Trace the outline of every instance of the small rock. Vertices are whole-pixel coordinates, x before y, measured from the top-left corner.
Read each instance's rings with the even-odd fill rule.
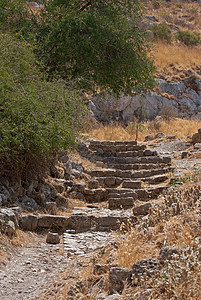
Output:
[[[154,135],[152,134],[145,136],[145,142],[149,141],[154,140]]]
[[[162,248],[161,249],[159,255],[159,260],[163,262],[163,261],[170,260],[173,256],[174,254],[178,254],[178,248],[174,247],[167,246]]]
[[[55,244],[59,244],[60,242],[60,238],[58,233],[56,233],[48,232],[46,240],[46,243]]]
[[[133,210],[133,214],[136,215],[146,215],[148,214],[151,207],[152,207],[151,203],[144,203],[146,204],[139,205],[134,207]]]
[[[22,207],[29,211],[33,211],[38,210],[38,205],[34,199],[30,198],[29,197],[25,195],[22,199]]]
[[[21,219],[20,225],[22,229],[27,230],[33,231],[36,230],[36,229],[38,225],[38,217],[34,215],[24,215],[26,216],[22,216]]]
[[[91,189],[95,189],[99,187],[99,181],[97,180],[89,180],[88,183],[88,188]]]
[[[57,207],[62,206],[66,207],[67,205],[68,207],[68,201],[65,197],[61,195],[57,195],[54,199],[55,199]]]
[[[201,143],[197,143],[195,144],[194,145],[194,149],[201,149]]]
[[[174,135],[171,135],[167,136],[167,139],[170,140],[175,140],[176,138],[176,136]]]
[[[155,138],[162,138],[166,136],[166,134],[162,132],[158,132],[155,136]]]
[[[99,168],[104,168],[104,162],[101,161],[97,161],[96,163],[96,167]]]
[[[189,151],[183,151],[181,154],[181,158],[183,159],[187,157],[189,153],[187,152]]]
[[[57,205],[56,207],[56,202],[50,201],[51,202],[46,202],[45,207],[46,210],[47,208],[47,211],[51,214],[55,215],[56,213]]]
[[[1,215],[2,213],[4,217],[4,221],[5,219],[13,221],[16,227],[18,227],[19,226],[15,211],[14,211],[10,208],[1,208],[0,211]]]
[[[4,231],[9,237],[13,237],[11,236],[15,235],[16,231],[15,225],[13,221],[9,221],[6,223],[4,223]]]
[[[141,260],[134,264],[132,270],[134,277],[139,278],[144,275],[150,276],[158,270],[159,270],[159,262],[153,258],[147,258],[149,259],[145,259]]]
[[[114,293],[115,292],[122,292],[125,283],[131,283],[131,278],[132,272],[128,269],[124,268],[112,267],[109,272],[109,288],[110,294]]]
[[[133,295],[133,299],[138,300],[148,300],[152,299],[151,296],[152,296],[153,290],[151,289],[147,289],[141,292],[137,292],[137,293]]]
[[[107,272],[109,269],[108,265],[104,265],[96,264],[94,265],[93,274],[97,275],[101,275]]]

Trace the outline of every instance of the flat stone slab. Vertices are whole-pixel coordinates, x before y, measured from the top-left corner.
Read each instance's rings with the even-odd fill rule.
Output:
[[[68,256],[76,255],[79,256],[85,256],[83,257],[89,256],[96,250],[104,250],[105,247],[115,245],[117,237],[116,233],[110,232],[94,232],[72,233],[66,232],[63,234],[64,246],[64,251],[66,251]],[[118,233],[118,238],[121,238],[119,234]]]
[[[73,210],[72,214],[69,219],[68,228],[71,229],[78,231],[86,231],[90,229],[99,231],[118,230],[121,226],[122,223],[126,223],[130,222],[134,224],[136,223],[137,219],[137,218],[133,216],[133,213],[131,209],[126,211],[118,210],[113,211],[109,209],[99,208],[77,207]]]
[[[55,227],[55,229],[66,228],[68,227],[69,219],[69,218],[65,216],[47,215],[43,215],[38,217],[38,227],[41,228],[48,228]]]

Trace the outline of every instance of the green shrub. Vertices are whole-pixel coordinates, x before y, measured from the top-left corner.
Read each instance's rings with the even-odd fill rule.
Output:
[[[155,39],[160,39],[168,41],[166,42],[171,42],[172,37],[170,28],[169,27],[166,23],[161,23],[163,24],[154,24],[151,28],[151,29],[154,34]]]
[[[176,38],[186,45],[189,46],[196,46],[200,44],[201,42],[201,37],[199,33],[197,32],[190,33],[189,31],[183,31],[179,30],[176,35]]]
[[[82,124],[83,115],[85,112],[84,105],[81,103],[79,95],[73,88],[67,87],[62,81],[56,80],[49,83],[39,71],[39,64],[35,58],[31,47],[25,42],[20,42],[11,36],[4,34],[0,34],[0,163],[0,167],[1,173],[10,172],[11,166],[13,172],[17,170],[20,174],[29,172],[31,174],[33,170],[30,169],[31,164],[34,170],[37,166],[37,161],[41,161],[48,158],[52,153],[75,144],[76,132]]]
[[[28,41],[34,45],[35,52],[43,63],[50,77],[54,77],[58,73],[65,81],[69,76],[77,81],[83,90],[96,92],[98,88],[121,94],[122,91],[126,93],[132,93],[134,86],[136,90],[145,90],[154,86],[154,78],[153,73],[155,69],[153,63],[149,54],[150,50],[145,34],[140,30],[138,25],[141,19],[143,8],[139,0],[120,1],[118,0],[100,1],[60,0],[52,1],[41,0],[40,3],[44,5],[44,9],[37,13],[27,9],[27,0],[16,0],[10,1],[4,0],[0,0],[0,28],[6,32],[11,31],[20,34]]]

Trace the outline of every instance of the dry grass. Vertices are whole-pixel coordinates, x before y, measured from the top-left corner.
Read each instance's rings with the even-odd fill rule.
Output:
[[[0,233],[0,263],[2,263],[6,261],[6,260],[13,251],[20,247],[26,246],[34,237],[34,234],[30,232],[24,232],[20,230],[16,230],[16,235],[11,238],[10,239],[7,235]]]
[[[197,120],[193,120],[179,119],[178,118],[168,121],[165,120],[148,122],[143,124],[142,129],[139,130],[138,137],[138,141],[144,141],[145,136],[149,134],[155,134],[158,132],[163,132],[169,135],[175,135],[179,138],[186,137],[198,131],[199,128],[201,128],[201,121]],[[136,140],[136,131],[134,126],[129,126],[126,128],[118,124],[113,125],[108,125],[102,126],[98,128],[97,127],[88,131],[85,135],[90,138],[97,140]]]
[[[160,22],[164,22],[165,21],[173,25],[177,26],[181,29],[184,30],[201,31],[201,21],[200,17],[201,11],[201,5],[198,3],[183,3],[185,2],[177,3],[169,3],[161,2],[160,8],[156,9],[153,8],[153,1],[149,1],[146,13],[150,15],[155,15],[155,16]]]
[[[159,295],[161,299],[175,299],[182,300],[195,299],[193,300],[201,299],[201,276],[200,247],[199,242],[201,227],[198,220],[197,210],[200,205],[199,191],[201,187],[197,184],[191,184],[187,183],[185,187],[179,189],[173,188],[164,196],[163,201],[160,206],[156,206],[155,210],[150,211],[147,220],[141,221],[139,226],[128,233],[127,239],[122,243],[117,252],[117,262],[123,267],[132,268],[133,263],[145,258],[157,258],[160,249],[165,246],[172,246],[180,249],[177,255],[171,260],[167,261],[161,271],[157,274],[149,278],[142,276],[138,285],[129,289],[125,288],[124,294],[129,295],[130,293],[141,292],[148,288],[152,288],[153,293],[151,299],[158,299]]]
[[[168,81],[179,80],[183,79],[189,76],[191,71],[195,72],[201,68],[201,48],[195,47],[191,48],[183,45],[168,44],[161,42],[157,42],[153,47],[152,52],[157,70],[157,77],[162,77]]]

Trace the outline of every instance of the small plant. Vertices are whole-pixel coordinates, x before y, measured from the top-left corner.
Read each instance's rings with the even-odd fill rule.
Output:
[[[200,175],[199,173],[194,173],[196,174],[193,174],[185,176],[178,178],[172,180],[171,185],[174,185],[179,183],[180,184],[184,184],[190,181],[193,182],[197,182]]]
[[[182,8],[183,4],[182,6],[182,3],[178,2],[176,4],[175,2],[175,7],[180,8]]]
[[[200,87],[196,80],[197,79],[195,75],[194,75],[190,77],[185,80],[184,82],[187,88],[188,87],[192,89],[198,93],[199,93],[200,89]]]
[[[161,6],[161,1],[159,0],[153,0],[153,8],[155,9],[159,9]]]
[[[151,29],[154,34],[155,39],[159,39],[167,41],[169,43],[171,42],[172,38],[171,31],[169,27],[166,23],[161,23],[163,24],[154,24],[151,28]]]
[[[176,38],[183,43],[188,46],[198,46],[201,42],[201,38],[200,33],[196,32],[190,33],[192,32],[179,30],[176,35]]]

